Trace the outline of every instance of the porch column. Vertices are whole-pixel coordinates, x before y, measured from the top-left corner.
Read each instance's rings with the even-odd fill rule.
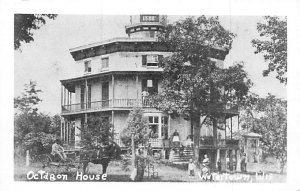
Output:
[[[171,123],[171,117],[169,113],[168,118],[168,135],[169,137],[166,138],[169,138],[170,137],[170,132],[171,133],[170,129]]]
[[[62,141],[63,137],[63,118],[62,118],[60,126],[60,138]]]
[[[221,161],[220,156],[220,150],[221,149],[217,148],[217,151],[216,156],[217,154],[216,159],[216,166],[218,170],[218,165],[217,165],[219,160],[220,161]]]
[[[68,139],[69,133],[69,122],[67,122],[66,125],[66,143],[70,142],[69,141]]]
[[[88,97],[88,90],[87,79],[85,79],[85,93],[84,91],[85,99],[84,100],[85,104],[85,108],[87,111],[88,107],[87,101],[88,99],[87,100]]]
[[[239,115],[237,116],[238,118],[238,131],[239,129]]]
[[[139,97],[138,96],[139,92],[138,87],[138,75],[136,75],[136,104],[138,107],[138,101]]]
[[[158,133],[159,134],[158,138],[161,139],[161,130],[162,126],[161,122],[162,124],[161,119],[161,114],[157,117],[159,118],[159,122]]]
[[[230,136],[232,141],[232,117],[230,118],[231,120],[231,130],[230,128],[231,132],[230,133],[231,135]]]
[[[69,129],[69,142],[73,141],[72,140],[72,128],[73,124],[70,120]]]
[[[63,141],[65,141],[65,120],[63,123]]]
[[[113,142],[115,138],[114,124],[114,112],[112,109],[112,128],[113,138]]]
[[[67,91],[66,93],[67,90],[64,86],[64,104],[65,106],[67,102],[65,101],[67,101],[66,98],[67,98],[66,95]]]
[[[71,94],[70,90],[69,92],[68,90],[68,105],[70,105],[70,101],[71,99],[70,100]]]
[[[227,123],[226,116],[225,119],[225,135],[224,139],[226,140],[226,135]]]
[[[114,107],[114,103],[115,91],[115,82],[114,75],[112,75],[112,107]]]
[[[61,106],[63,106],[63,85],[61,83]]]

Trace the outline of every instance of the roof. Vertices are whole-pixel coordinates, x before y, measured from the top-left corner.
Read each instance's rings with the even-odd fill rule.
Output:
[[[263,136],[257,133],[251,132],[249,133],[245,134],[242,136],[247,137],[260,138]]]
[[[84,45],[69,49],[70,52],[74,52],[80,50],[86,49],[94,47],[108,44],[120,42],[156,42],[157,40],[158,39],[150,38],[137,38],[121,37],[117,37],[119,38],[114,38],[103,41],[98,42],[85,45]]]

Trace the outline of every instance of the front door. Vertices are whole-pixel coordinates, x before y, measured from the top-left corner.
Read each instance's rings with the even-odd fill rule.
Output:
[[[106,82],[102,83],[102,107],[108,107],[109,105],[109,82]]]

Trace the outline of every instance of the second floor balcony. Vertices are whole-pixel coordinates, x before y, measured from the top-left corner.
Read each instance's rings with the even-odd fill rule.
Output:
[[[228,147],[231,148],[238,148],[239,144],[239,140],[233,139],[217,139],[217,147],[222,148]],[[203,136],[205,137],[200,137],[200,147],[215,147],[214,145],[214,141],[212,136]]]
[[[108,99],[110,100],[105,100],[89,102],[85,103],[84,102],[80,103],[70,104],[66,105],[62,105],[62,113],[64,114],[81,112],[90,111],[98,111],[114,109],[130,109],[134,107],[151,107],[151,105],[150,101],[141,99]]]

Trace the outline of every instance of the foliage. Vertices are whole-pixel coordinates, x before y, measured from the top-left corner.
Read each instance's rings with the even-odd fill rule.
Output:
[[[127,123],[127,127],[123,129],[123,130],[121,133],[121,140],[126,146],[130,146],[131,144],[132,133],[133,133],[134,139],[134,144],[137,145],[145,145],[149,138],[149,132],[148,123],[147,119],[143,116],[143,110],[140,108],[135,108],[130,112]]]
[[[219,111],[223,109],[225,103],[232,103],[243,100],[247,93],[249,88],[252,84],[243,68],[243,63],[239,62],[228,68],[222,68],[222,63],[218,62],[214,57],[221,59],[218,55],[223,54],[227,54],[230,48],[235,35],[223,28],[220,24],[217,17],[206,18],[204,15],[198,18],[190,17],[184,20],[179,21],[172,25],[168,25],[166,34],[159,37],[159,41],[164,44],[169,48],[175,52],[172,55],[161,60],[160,64],[163,69],[163,91],[152,97],[153,103],[157,108],[175,116],[182,115],[188,119],[201,115],[205,115],[211,118],[217,118],[221,113]]]
[[[266,98],[256,98],[255,104],[250,108],[244,111],[242,117],[241,115],[242,128],[258,133],[262,135],[262,143],[263,153],[268,157],[275,157],[280,162],[282,172],[287,160],[287,101],[277,98],[273,95],[269,94]]]
[[[88,117],[86,126],[84,127],[76,127],[80,130],[81,142],[86,148],[97,148],[101,146],[102,145],[108,144],[112,139],[113,132],[112,131],[112,125],[107,118],[98,116],[96,116],[92,115]]]
[[[23,85],[25,86],[24,91],[21,96],[14,98],[14,108],[24,113],[36,114],[38,109],[35,106],[41,102],[42,101],[38,96],[39,93],[43,91],[39,90],[41,89],[37,89],[37,83],[34,81],[30,81],[29,84],[27,84]]]
[[[263,76],[268,76],[270,72],[277,72],[276,78],[282,83],[287,84],[287,78],[286,74],[287,70],[287,17],[281,18],[274,16],[275,17],[269,16],[264,16],[264,23],[257,23],[257,29],[261,38],[252,40],[252,44],[256,49],[255,54],[261,53],[264,55],[264,59],[268,64],[268,69],[263,71]]]
[[[22,42],[29,43],[34,40],[33,35],[33,30],[36,30],[46,23],[46,18],[50,19],[54,19],[58,16],[55,14],[15,14],[14,17],[14,48],[15,50],[20,49],[21,43]]]
[[[175,51],[171,56],[164,59],[160,63],[164,70],[163,75],[163,91],[154,97],[154,103],[160,109],[176,115],[185,115],[189,117],[194,113],[199,114],[212,114],[220,106],[219,103],[224,103],[242,100],[247,93],[251,83],[247,78],[247,74],[243,68],[243,62],[236,63],[232,66],[226,69],[219,67],[218,63],[211,58],[214,47],[231,47],[231,45],[234,34],[227,31],[220,25],[217,17],[206,18],[202,16],[196,19],[192,17],[177,22],[173,25],[168,25],[168,30],[166,35],[160,37],[160,41]]]
[[[36,148],[35,152],[40,152],[49,151],[54,140],[59,136],[60,130],[60,115],[51,116],[41,113],[39,113],[36,107],[42,100],[38,97],[38,93],[42,91],[36,88],[36,83],[31,81],[29,84],[25,84],[25,88],[24,93],[20,96],[14,99],[14,106],[17,111],[14,117],[14,140],[15,148],[20,148],[22,153],[25,150],[31,149],[31,150]]]

